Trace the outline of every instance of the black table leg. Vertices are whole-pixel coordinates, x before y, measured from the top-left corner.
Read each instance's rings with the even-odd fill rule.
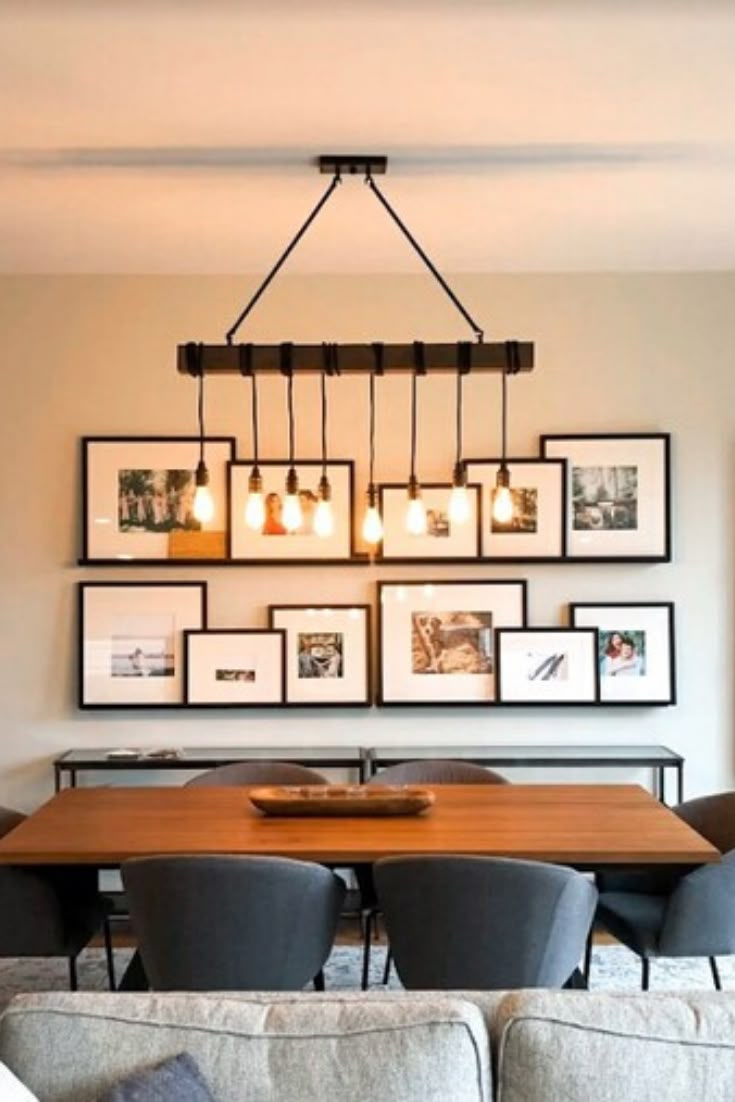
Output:
[[[117,989],[119,991],[145,991],[149,990],[149,984],[139,951],[136,949],[122,977]]]

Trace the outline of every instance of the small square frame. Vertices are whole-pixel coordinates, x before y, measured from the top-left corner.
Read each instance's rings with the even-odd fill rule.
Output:
[[[371,607],[366,604],[334,604],[326,605],[280,604],[268,606],[268,621],[271,629],[282,629],[285,635],[285,699],[287,705],[303,707],[368,707],[372,704],[371,625]],[[340,636],[341,652],[335,642],[318,644],[327,653],[320,655],[305,651],[305,637]]]
[[[219,708],[270,707],[282,706],[285,699],[285,632],[278,630],[256,629],[220,629],[216,630],[188,630],[184,632],[184,701],[189,706]]]
[[[676,699],[675,625],[673,602],[586,602],[569,604],[570,622],[577,627],[594,626],[599,632],[598,666],[600,674],[600,699],[604,705],[675,705]],[[608,652],[615,635],[621,635],[621,643],[627,638],[629,643],[619,662],[616,655]]]
[[[416,536],[406,532],[405,517],[407,505],[407,488],[405,484],[393,483],[380,483],[379,488],[380,511],[384,529],[384,535],[379,556],[381,561],[410,563],[432,561],[475,561],[480,554],[480,486],[468,484],[467,489],[471,515],[464,524],[454,524],[449,518],[449,500],[452,487],[451,483],[426,483],[421,485],[421,495],[427,514],[428,530],[426,535]]]
[[[519,630],[499,628],[496,633],[497,647],[497,677],[496,682],[498,703],[529,706],[544,705],[586,705],[599,703],[599,676],[597,660],[597,633],[595,628],[566,629],[545,627]]]
[[[533,530],[525,530],[517,515],[512,524],[501,528],[492,519],[492,497],[501,460],[497,458],[468,459],[466,463],[469,482],[480,484],[481,500],[481,558],[499,561],[557,561],[566,555],[566,532],[565,525],[567,480],[565,459],[515,458],[506,460],[510,476],[511,493],[516,493],[516,506],[518,502],[518,490],[533,491],[535,512],[533,519]]]

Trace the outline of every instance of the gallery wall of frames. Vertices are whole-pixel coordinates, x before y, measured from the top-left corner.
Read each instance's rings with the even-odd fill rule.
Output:
[[[206,581],[84,581],[79,583],[78,703],[81,708],[215,708],[421,706],[671,705],[676,701],[673,603],[570,603],[567,624],[544,628],[527,623],[527,580],[433,580],[429,568],[426,580],[378,580],[372,604],[268,605],[268,628],[224,629],[208,622]],[[200,524],[193,515],[197,437],[85,437],[82,442],[82,566],[161,566],[326,565],[490,563],[663,563],[671,560],[670,441],[667,433],[541,435],[538,456],[509,459],[514,515],[507,525],[498,524],[489,508],[500,459],[483,457],[466,459],[471,506],[469,520],[458,526],[447,511],[451,483],[421,486],[428,521],[425,534],[411,535],[405,528],[406,484],[387,482],[378,487],[384,539],[370,555],[355,548],[356,511],[353,461],[329,461],[335,524],[327,538],[314,533],[313,518],[322,463],[311,460],[297,462],[302,522],[297,531],[286,531],[281,519],[283,487],[289,460],[260,460],[266,517],[256,532],[243,521],[251,459],[238,459],[233,437],[207,437],[204,447],[215,509],[213,520]],[[278,597],[277,570],[268,597]]]

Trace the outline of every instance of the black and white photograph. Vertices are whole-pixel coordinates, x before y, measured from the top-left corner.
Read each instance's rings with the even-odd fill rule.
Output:
[[[286,703],[301,706],[369,705],[372,701],[370,632],[370,607],[364,604],[292,605],[270,605],[268,610],[270,627],[283,630],[285,634]]]
[[[216,629],[201,631],[186,631],[185,636],[185,699],[188,706],[199,707],[227,707],[236,708],[281,706],[284,700],[284,681],[285,635],[280,630],[242,629]]]
[[[568,485],[566,527],[567,558],[594,561],[669,561],[671,556],[670,493],[670,439],[667,433],[542,435],[541,446],[545,458],[565,458],[568,468]]]
[[[676,703],[674,608],[673,602],[570,603],[570,621],[575,626],[592,626],[598,630],[598,664],[601,682],[601,701],[606,704],[635,704],[670,705]]]
[[[467,517],[461,520],[453,520],[450,509],[450,498],[452,487],[450,483],[428,483],[421,486],[421,499],[426,513],[426,531],[417,535],[407,531],[406,516],[408,502],[406,484],[384,483],[379,485],[379,500],[384,533],[380,554],[382,561],[409,562],[477,559],[480,549],[480,486],[468,484],[466,491],[468,508]]]
[[[478,704],[494,702],[496,669],[495,630],[498,626],[523,627],[526,622],[526,583],[522,581],[464,581],[395,581],[378,583],[380,674],[379,702],[384,705],[399,704]]]
[[[553,705],[598,704],[599,698],[598,638],[595,628],[584,629],[531,628],[524,630],[501,629],[496,632],[497,660],[497,700],[502,704]]]
[[[195,472],[199,457],[199,440],[195,437],[85,437],[82,442],[83,528],[82,561],[152,562],[217,557],[224,557],[228,520],[227,487],[227,465],[235,456],[235,439],[231,437],[208,437],[205,441],[205,459],[209,475],[208,485],[214,504],[214,516],[204,524],[194,517]],[[202,554],[201,549],[206,540],[207,552]]]
[[[536,458],[512,458],[507,461],[513,512],[509,520],[498,521],[493,514],[494,495],[500,460],[496,458],[467,460],[467,473],[470,481],[479,484],[482,506],[481,556],[486,559],[530,561],[534,560],[551,561],[562,558],[565,551],[565,527],[566,463],[561,459],[547,460]]]
[[[202,630],[206,625],[206,582],[81,582],[78,588],[79,612],[79,707],[84,708],[135,708],[181,706],[184,702],[183,640],[185,630]]]

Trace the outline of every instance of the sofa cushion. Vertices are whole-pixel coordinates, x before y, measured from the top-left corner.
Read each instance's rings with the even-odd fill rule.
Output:
[[[350,1098],[352,1102],[381,1102],[394,1098],[406,1102],[489,1102],[491,1091],[487,1031],[480,1009],[450,996],[400,993],[393,997],[364,995],[358,999],[340,999],[328,994],[260,995],[58,993],[14,998],[0,1023],[0,1056],[43,1102],[91,1102],[127,1073],[185,1051],[196,1060],[217,1102],[322,1102],[327,1098]]]
[[[715,992],[674,995],[641,994],[637,995],[526,991],[506,995],[499,1008],[494,1025],[499,1047],[497,1064],[498,1102],[548,1102],[552,1098],[569,1102],[661,1102],[662,1097],[668,1102],[731,1102],[735,1095],[735,999]]]

